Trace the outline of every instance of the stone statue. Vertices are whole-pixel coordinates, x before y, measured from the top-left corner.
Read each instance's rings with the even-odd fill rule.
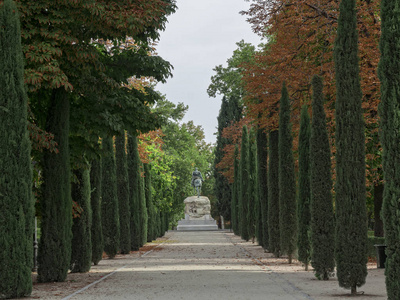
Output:
[[[202,182],[204,181],[201,172],[197,169],[199,168],[195,168],[195,172],[194,170],[192,174],[192,179],[191,184],[194,189],[195,194],[196,192],[197,190],[197,196],[200,197]]]

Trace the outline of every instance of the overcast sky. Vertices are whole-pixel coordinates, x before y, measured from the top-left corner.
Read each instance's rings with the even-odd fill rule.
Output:
[[[168,100],[175,103],[182,102],[190,107],[183,121],[193,120],[195,125],[201,125],[205,131],[206,141],[214,143],[217,137],[213,134],[217,131],[217,118],[221,103],[221,97],[210,98],[207,93],[207,88],[211,82],[210,78],[214,73],[213,68],[220,64],[226,66],[226,60],[232,56],[233,52],[237,47],[236,43],[242,39],[257,46],[260,42],[260,38],[252,32],[250,24],[246,22],[246,17],[238,13],[243,10],[247,10],[250,4],[242,0],[177,0],[178,11],[169,17],[165,32],[161,32],[161,37],[157,50],[158,54],[174,66],[173,77],[168,80],[166,84],[157,84],[157,90],[166,95]]]

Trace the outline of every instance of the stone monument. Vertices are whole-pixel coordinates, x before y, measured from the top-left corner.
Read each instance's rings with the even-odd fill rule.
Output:
[[[192,196],[188,197],[184,200],[185,206],[185,219],[178,221],[177,231],[194,231],[215,230],[219,230],[215,220],[211,217],[210,213],[211,209],[210,200],[204,196],[200,196],[199,192],[201,189],[197,189],[197,196]],[[197,185],[195,184],[196,180],[202,182],[203,180],[200,171],[196,169],[192,175],[192,186],[196,189]],[[201,188],[201,182],[199,187]]]

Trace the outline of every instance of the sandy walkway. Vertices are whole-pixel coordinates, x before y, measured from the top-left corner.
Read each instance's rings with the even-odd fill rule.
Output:
[[[76,274],[77,278],[71,282],[76,285],[63,291],[51,290],[52,294],[40,292],[40,284],[37,290],[33,292],[32,297],[44,299],[203,299],[339,299],[348,298],[349,291],[341,289],[335,279],[325,282],[316,280],[311,271],[305,272],[298,262],[288,266],[286,258],[276,259],[252,243],[243,241],[229,232],[180,232],[172,231],[167,234],[166,239],[161,240],[162,244],[141,256],[137,253],[114,260],[104,260],[90,272],[92,276],[90,281],[84,274]],[[360,289],[364,294],[356,299],[386,299],[383,269],[377,269],[372,263],[366,285]],[[88,287],[89,282],[98,282]]]

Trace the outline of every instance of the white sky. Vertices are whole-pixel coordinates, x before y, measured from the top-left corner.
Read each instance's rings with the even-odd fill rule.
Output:
[[[206,141],[214,143],[217,137],[213,134],[217,131],[217,119],[221,103],[221,97],[210,98],[207,93],[207,88],[211,82],[210,77],[216,73],[212,69],[219,64],[226,66],[226,62],[237,48],[236,43],[243,39],[245,42],[257,45],[261,42],[260,38],[252,32],[250,24],[246,22],[246,17],[238,13],[243,10],[247,10],[250,4],[244,0],[177,0],[178,11],[169,17],[165,32],[161,33],[160,41],[157,50],[158,54],[174,66],[173,77],[168,80],[166,84],[157,84],[157,90],[166,95],[168,100],[174,103],[182,102],[190,107],[183,121],[193,120],[195,125],[201,125],[205,131]]]

